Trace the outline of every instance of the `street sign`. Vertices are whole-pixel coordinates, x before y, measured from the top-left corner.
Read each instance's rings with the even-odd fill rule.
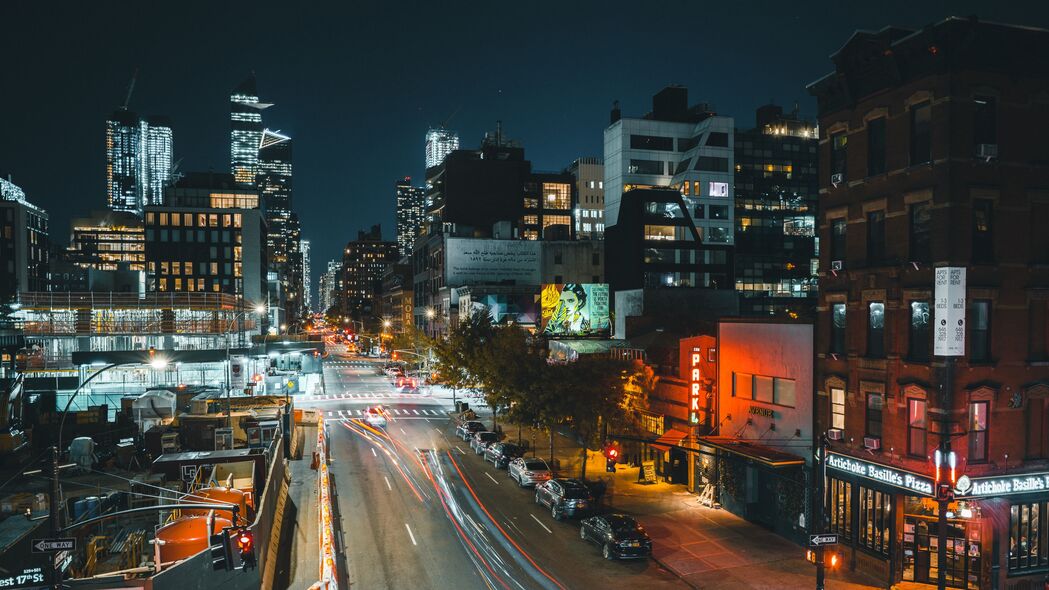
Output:
[[[809,535],[809,546],[816,547],[838,544],[839,542],[839,535],[835,533],[825,533],[823,534],[813,534]]]
[[[15,573],[5,576],[0,576],[0,588],[8,589],[38,587],[50,583],[45,568],[39,567],[26,567]]]
[[[965,356],[966,273],[966,267],[939,267],[935,269],[934,307],[934,356]]]
[[[32,551],[38,553],[47,553],[59,551],[71,551],[76,549],[76,538],[55,538],[53,539],[34,539],[32,542]]]

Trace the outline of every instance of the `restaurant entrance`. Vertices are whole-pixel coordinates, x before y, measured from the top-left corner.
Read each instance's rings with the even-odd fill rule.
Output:
[[[906,497],[904,502],[903,567],[903,580],[931,584],[937,584],[940,566],[946,570],[946,585],[951,588],[980,589],[981,557],[981,547],[978,506],[963,501],[953,502],[948,505],[946,561],[943,565],[938,562],[939,527],[937,502],[930,498]]]

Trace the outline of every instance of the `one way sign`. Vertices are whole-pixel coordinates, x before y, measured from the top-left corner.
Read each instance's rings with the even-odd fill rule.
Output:
[[[824,534],[815,534],[809,535],[809,546],[813,547],[817,547],[836,544],[840,541],[837,533],[826,533]]]
[[[56,538],[54,539],[34,539],[32,543],[32,551],[38,553],[47,553],[59,551],[71,551],[76,549],[76,538]]]

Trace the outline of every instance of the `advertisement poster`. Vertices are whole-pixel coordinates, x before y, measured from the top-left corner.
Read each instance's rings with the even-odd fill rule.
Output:
[[[538,284],[540,279],[541,242],[529,240],[503,240],[460,238],[447,238],[446,243],[446,285],[453,286],[513,281],[517,284]]]
[[[935,288],[934,293],[935,309],[934,356],[964,356],[965,352],[966,275],[966,267],[937,267],[935,271]]]
[[[609,284],[567,283],[542,285],[541,297],[542,335],[554,337],[608,337],[610,333],[609,302]]]

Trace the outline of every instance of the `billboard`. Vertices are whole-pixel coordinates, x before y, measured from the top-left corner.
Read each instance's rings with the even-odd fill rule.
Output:
[[[451,238],[446,239],[446,285],[451,286],[474,285],[488,283],[498,283],[511,280],[518,284],[539,284],[540,278],[541,242],[531,240],[507,240],[460,238]]]
[[[966,267],[936,267],[935,272],[935,288],[934,292],[935,308],[934,356],[964,356],[965,352],[966,275]]]
[[[567,284],[547,284],[542,286],[541,301],[542,334],[551,337],[606,337],[610,336],[609,305],[609,284],[565,283]]]

